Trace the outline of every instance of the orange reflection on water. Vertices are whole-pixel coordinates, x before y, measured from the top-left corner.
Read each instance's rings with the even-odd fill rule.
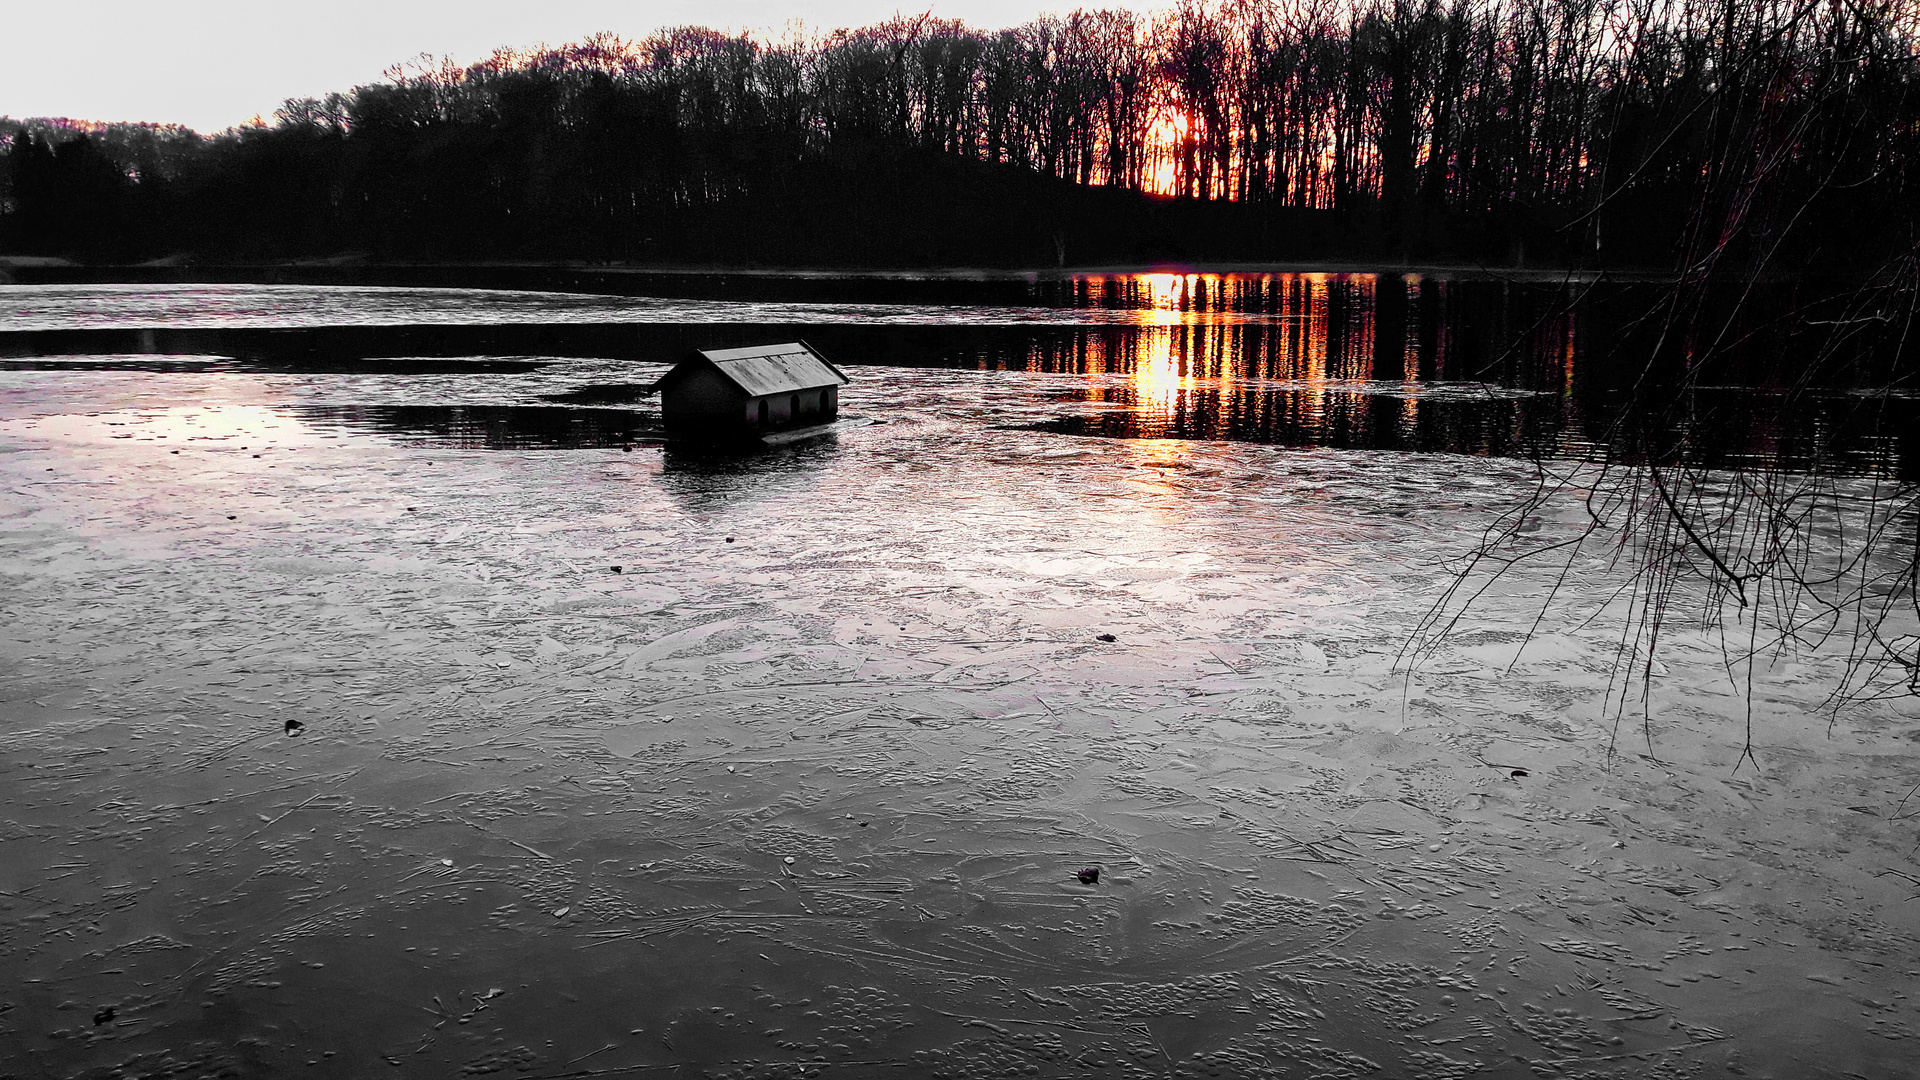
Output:
[[[1191,307],[1192,284],[1197,275],[1181,275],[1169,273],[1145,274],[1141,279],[1147,305],[1142,321],[1154,325],[1162,326],[1175,325],[1191,320],[1187,312]]]
[[[1468,282],[1411,273],[1198,273],[1170,269],[1153,272],[1088,275],[1072,281],[1072,305],[1116,314],[1074,329],[1036,333],[1016,347],[1016,366],[1038,371],[1089,376],[1073,394],[1093,407],[1060,429],[1141,438],[1244,438],[1295,445],[1367,446],[1505,452],[1540,415],[1521,399],[1460,394],[1461,384],[1479,383],[1572,394],[1577,351],[1566,289],[1527,289],[1500,281]]]
[[[1156,329],[1144,333],[1139,340],[1132,373],[1132,382],[1136,400],[1143,406],[1170,412],[1175,408],[1183,382],[1180,366],[1173,353],[1174,332],[1168,329]]]

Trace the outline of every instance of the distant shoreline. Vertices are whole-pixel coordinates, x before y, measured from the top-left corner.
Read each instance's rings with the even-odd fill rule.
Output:
[[[350,258],[256,263],[193,262],[166,260],[136,264],[88,264],[60,258],[0,255],[0,283],[31,284],[293,283],[316,284],[380,284],[379,278],[405,279],[404,284],[421,288],[429,279],[448,278],[449,287],[546,289],[530,284],[476,284],[477,278],[602,277],[615,280],[653,277],[687,279],[736,278],[827,281],[934,282],[1009,284],[1151,274],[1284,275],[1347,276],[1393,274],[1433,279],[1585,284],[1601,280],[1638,283],[1672,282],[1680,276],[1670,269],[1642,268],[1587,270],[1558,267],[1520,267],[1418,262],[1398,264],[1358,261],[1276,262],[1205,261],[1028,268],[956,267],[814,267],[568,262],[381,262]]]

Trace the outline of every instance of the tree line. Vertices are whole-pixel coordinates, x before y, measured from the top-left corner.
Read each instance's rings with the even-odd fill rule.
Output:
[[[1049,263],[1158,258],[1410,258],[1616,266],[1857,259],[1912,244],[1913,166],[1920,125],[1914,68],[1920,23],[1909,0],[1183,0],[1155,14],[1087,9],[990,32],[928,14],[824,34],[768,40],[688,26],[633,41],[606,34],[557,48],[501,51],[471,66],[421,58],[351,91],[286,102],[272,117],[209,137],[162,126],[0,121],[0,242],[17,251],[128,258],[183,252],[269,258],[360,251],[379,256]]]

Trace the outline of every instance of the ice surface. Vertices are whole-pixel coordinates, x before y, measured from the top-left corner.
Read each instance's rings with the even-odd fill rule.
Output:
[[[1618,626],[1551,617],[1521,649],[1544,577],[1513,577],[1410,679],[1394,660],[1466,545],[1530,482],[1523,462],[1046,434],[1073,376],[868,368],[844,392],[845,412],[888,421],[753,458],[701,456],[657,445],[488,449],[406,409],[531,409],[584,385],[645,383],[650,366],[561,360],[533,371],[430,375],[0,371],[0,965],[0,1035],[18,1075],[402,1075],[1019,1076],[1909,1075],[1916,1032],[1912,787],[1918,724],[1904,701],[1817,715],[1836,657],[1816,651],[1775,659],[1753,704],[1761,768],[1736,771],[1743,710],[1714,637],[1678,627],[1655,690],[1650,744],[1605,707]],[[1573,574],[1574,598],[1602,597],[1615,582],[1598,556]],[[1576,520],[1571,505],[1545,515],[1543,536]]]

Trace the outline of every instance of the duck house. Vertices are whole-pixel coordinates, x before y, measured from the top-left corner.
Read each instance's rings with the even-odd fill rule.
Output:
[[[671,436],[720,440],[758,437],[773,433],[829,424],[838,416],[838,388],[851,381],[848,376],[802,341],[744,348],[695,351],[654,384],[661,395],[662,419]]]

